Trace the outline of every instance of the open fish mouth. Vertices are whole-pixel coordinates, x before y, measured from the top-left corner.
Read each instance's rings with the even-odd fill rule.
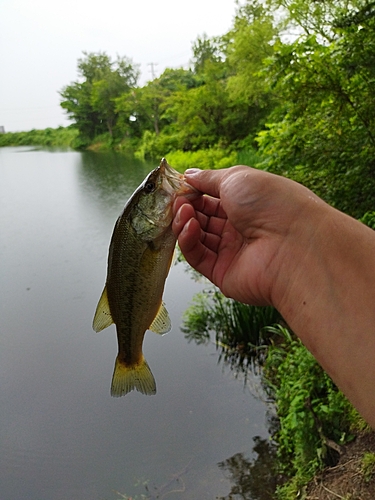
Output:
[[[167,191],[173,191],[176,195],[197,193],[197,190],[188,184],[185,180],[183,174],[178,172],[170,166],[164,157],[161,161],[160,166],[161,172],[164,179],[163,188]],[[167,183],[171,187],[168,189]]]

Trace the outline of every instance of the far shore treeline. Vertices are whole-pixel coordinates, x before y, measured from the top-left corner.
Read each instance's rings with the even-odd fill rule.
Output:
[[[78,79],[60,89],[61,105],[73,123],[71,127],[0,135],[0,146],[21,144],[69,146],[78,149],[112,149],[142,158],[156,160],[165,156],[178,167],[199,166],[203,168],[219,168],[241,162],[291,177],[305,184],[336,207],[358,218],[375,207],[375,3],[368,0],[307,0],[248,0],[239,4],[230,31],[218,37],[199,36],[193,44],[190,68],[167,68],[159,77],[138,87],[139,66],[126,56],[119,56],[114,60],[104,52],[86,53],[78,61]]]

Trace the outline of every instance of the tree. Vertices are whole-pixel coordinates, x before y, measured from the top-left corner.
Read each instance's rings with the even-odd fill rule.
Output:
[[[174,147],[185,151],[211,147],[215,145],[225,134],[223,130],[224,126],[225,112],[228,106],[225,84],[226,74],[226,66],[222,40],[218,37],[209,38],[205,35],[198,36],[196,41],[192,44],[193,57],[191,61],[192,69],[189,73],[189,84],[176,87],[163,104],[164,133],[169,134],[173,140]]]
[[[316,35],[320,43],[328,44],[334,41],[337,37],[334,26],[337,19],[361,8],[370,2],[367,0],[267,0],[268,7],[275,12],[279,12],[278,18],[279,29],[293,39],[302,34],[307,36]],[[280,11],[282,14],[280,18]]]
[[[353,215],[358,216],[373,208],[375,201],[375,112],[373,105],[375,97],[375,2],[362,8],[339,15],[332,23],[333,42],[323,43],[317,34],[303,35],[294,43],[279,45],[277,54],[269,68],[269,77],[275,91],[283,100],[269,118],[268,130],[260,134],[259,141],[262,153],[268,157],[268,168],[280,173],[284,173],[302,181],[314,189],[329,202]]]
[[[212,64],[217,65],[219,63],[223,62],[224,56],[222,49],[221,43],[222,39],[219,37],[215,37],[209,38],[205,33],[201,36],[198,36],[192,46],[193,56],[192,60],[193,70],[196,75],[203,75],[207,70],[207,65],[211,63]]]
[[[219,140],[225,136],[224,124],[226,111],[228,108],[228,100],[225,88],[225,82],[221,80],[211,80],[202,85],[184,92],[177,93],[173,98],[173,105],[170,111],[175,117],[175,123],[174,128],[178,135],[178,148],[184,150],[195,150],[208,148],[216,144]]]
[[[170,114],[170,97],[176,93],[180,92],[184,92],[197,85],[196,79],[192,71],[180,68],[176,69],[167,68],[161,76],[149,82],[143,87],[135,88],[131,92],[123,94],[115,100],[116,106],[116,110],[119,115],[121,132],[136,137],[141,137],[145,131],[152,131],[158,136],[163,129],[175,119]]]
[[[228,79],[228,91],[232,100],[247,105],[268,106],[270,99],[270,90],[262,72],[268,59],[274,54],[274,46],[278,38],[278,31],[274,24],[273,14],[256,1],[249,0],[239,8],[235,18],[233,29],[227,34],[228,42],[226,50],[230,75]]]
[[[60,92],[62,98],[61,105],[67,112],[69,116],[75,123],[83,139],[91,140],[97,135],[107,132],[113,136],[117,118],[115,99],[134,88],[139,76],[139,71],[129,58],[118,56],[115,62],[105,53],[84,53],[84,58],[78,60],[78,68],[79,80],[63,88]]]
[[[226,45],[225,51],[228,76],[226,86],[231,109],[230,118],[227,123],[232,132],[229,136],[231,140],[251,146],[255,145],[254,139],[256,135],[264,126],[264,122],[275,104],[275,97],[268,84],[263,72],[268,60],[274,53],[274,47],[278,37],[278,30],[275,25],[272,12],[261,3],[256,0],[248,0],[243,5],[239,6],[235,18],[233,28],[225,35]]]

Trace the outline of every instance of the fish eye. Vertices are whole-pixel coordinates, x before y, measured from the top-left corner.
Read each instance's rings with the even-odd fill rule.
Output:
[[[153,182],[147,182],[145,186],[146,191],[148,192],[152,192],[155,188],[155,183]]]

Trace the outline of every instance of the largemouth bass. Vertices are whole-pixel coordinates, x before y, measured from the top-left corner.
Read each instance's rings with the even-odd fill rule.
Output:
[[[167,333],[171,328],[170,318],[162,300],[165,281],[171,264],[176,242],[171,226],[172,222],[172,204],[178,194],[187,194],[195,190],[183,181],[183,175],[175,171],[163,157],[159,166],[150,173],[132,195],[115,225],[109,249],[106,284],[98,303],[93,322],[93,329],[98,332],[115,323],[117,332],[118,348],[111,388],[111,395],[117,397],[122,396],[135,389],[147,395],[156,394],[156,382],[142,352],[142,345],[147,328],[159,334]]]

